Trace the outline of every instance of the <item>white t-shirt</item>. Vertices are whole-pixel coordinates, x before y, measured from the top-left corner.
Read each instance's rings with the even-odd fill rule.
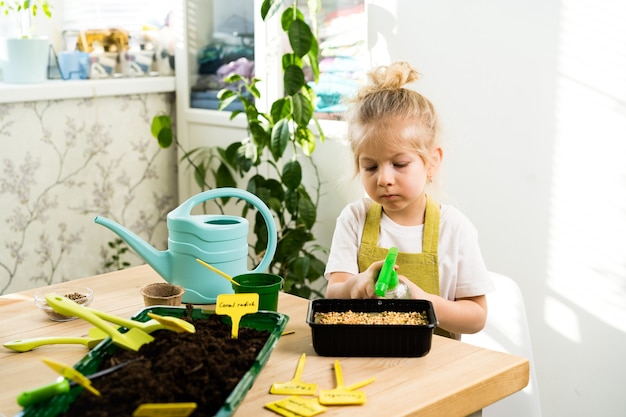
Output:
[[[486,294],[495,289],[485,264],[479,247],[476,229],[466,216],[454,207],[447,205],[440,205],[440,223],[438,247],[438,255],[440,290],[440,295],[449,300]],[[357,259],[367,212],[372,200],[367,197],[348,204],[342,211],[337,219],[329,256],[325,271],[326,279],[333,272],[345,272],[358,275],[358,264]],[[383,212],[381,218],[378,246],[385,248],[396,246],[400,252],[422,253],[423,226],[401,226],[394,222]]]

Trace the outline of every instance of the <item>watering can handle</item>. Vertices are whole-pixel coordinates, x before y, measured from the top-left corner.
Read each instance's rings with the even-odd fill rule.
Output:
[[[275,254],[277,242],[277,231],[274,219],[267,205],[259,198],[255,195],[243,189],[227,187],[223,187],[202,192],[191,197],[170,213],[170,216],[181,217],[188,217],[195,206],[209,200],[218,198],[233,197],[244,200],[251,204],[258,209],[266,222],[268,233],[268,242],[265,254],[258,266],[252,272],[263,272],[267,270]]]

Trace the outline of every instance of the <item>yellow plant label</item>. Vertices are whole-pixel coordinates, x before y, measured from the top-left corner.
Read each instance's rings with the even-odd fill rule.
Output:
[[[239,324],[241,317],[247,314],[258,312],[259,300],[259,293],[240,293],[238,294],[219,294],[216,301],[216,307],[215,312],[217,314],[230,316],[232,321],[232,338],[236,339],[238,336]]]
[[[266,404],[265,407],[277,413],[287,417],[310,417],[325,412],[326,408],[318,402],[317,398],[306,398],[295,395],[290,397],[277,401]]]
[[[197,404],[192,402],[187,403],[148,403],[140,405],[133,413],[133,417],[187,417],[197,408]]]
[[[319,398],[319,403],[327,405],[360,405],[366,403],[366,396],[364,392],[360,391],[351,391],[347,389],[335,388],[335,389],[323,391],[320,391]]]

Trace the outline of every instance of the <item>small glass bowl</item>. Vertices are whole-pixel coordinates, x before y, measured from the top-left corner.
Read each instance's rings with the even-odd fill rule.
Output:
[[[86,306],[90,305],[94,297],[94,293],[92,289],[87,287],[68,286],[66,287],[50,288],[38,291],[34,296],[35,304],[43,311],[47,314],[50,320],[62,322],[76,319],[76,316],[67,316],[54,311],[48,304],[45,297],[49,294],[54,293],[71,299],[81,305]]]

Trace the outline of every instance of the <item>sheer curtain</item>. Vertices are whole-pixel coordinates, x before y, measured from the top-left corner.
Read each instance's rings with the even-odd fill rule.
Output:
[[[160,27],[164,25],[169,12],[180,8],[181,0],[63,0],[56,6],[62,10],[62,16],[60,24],[63,30],[84,30],[102,28],[120,28],[131,32],[140,30],[146,25]]]
[[[140,31],[144,26],[163,27],[170,18],[170,12],[173,12],[174,20],[178,20],[182,15],[182,5],[184,0],[48,0],[52,7],[52,19],[48,19],[41,13],[31,21],[34,34],[48,36],[57,47],[64,47],[58,44],[63,42],[62,37],[64,32],[74,32],[82,30],[119,28],[131,32]],[[19,21],[16,16],[0,16],[0,36],[6,36],[10,37],[19,35]]]

